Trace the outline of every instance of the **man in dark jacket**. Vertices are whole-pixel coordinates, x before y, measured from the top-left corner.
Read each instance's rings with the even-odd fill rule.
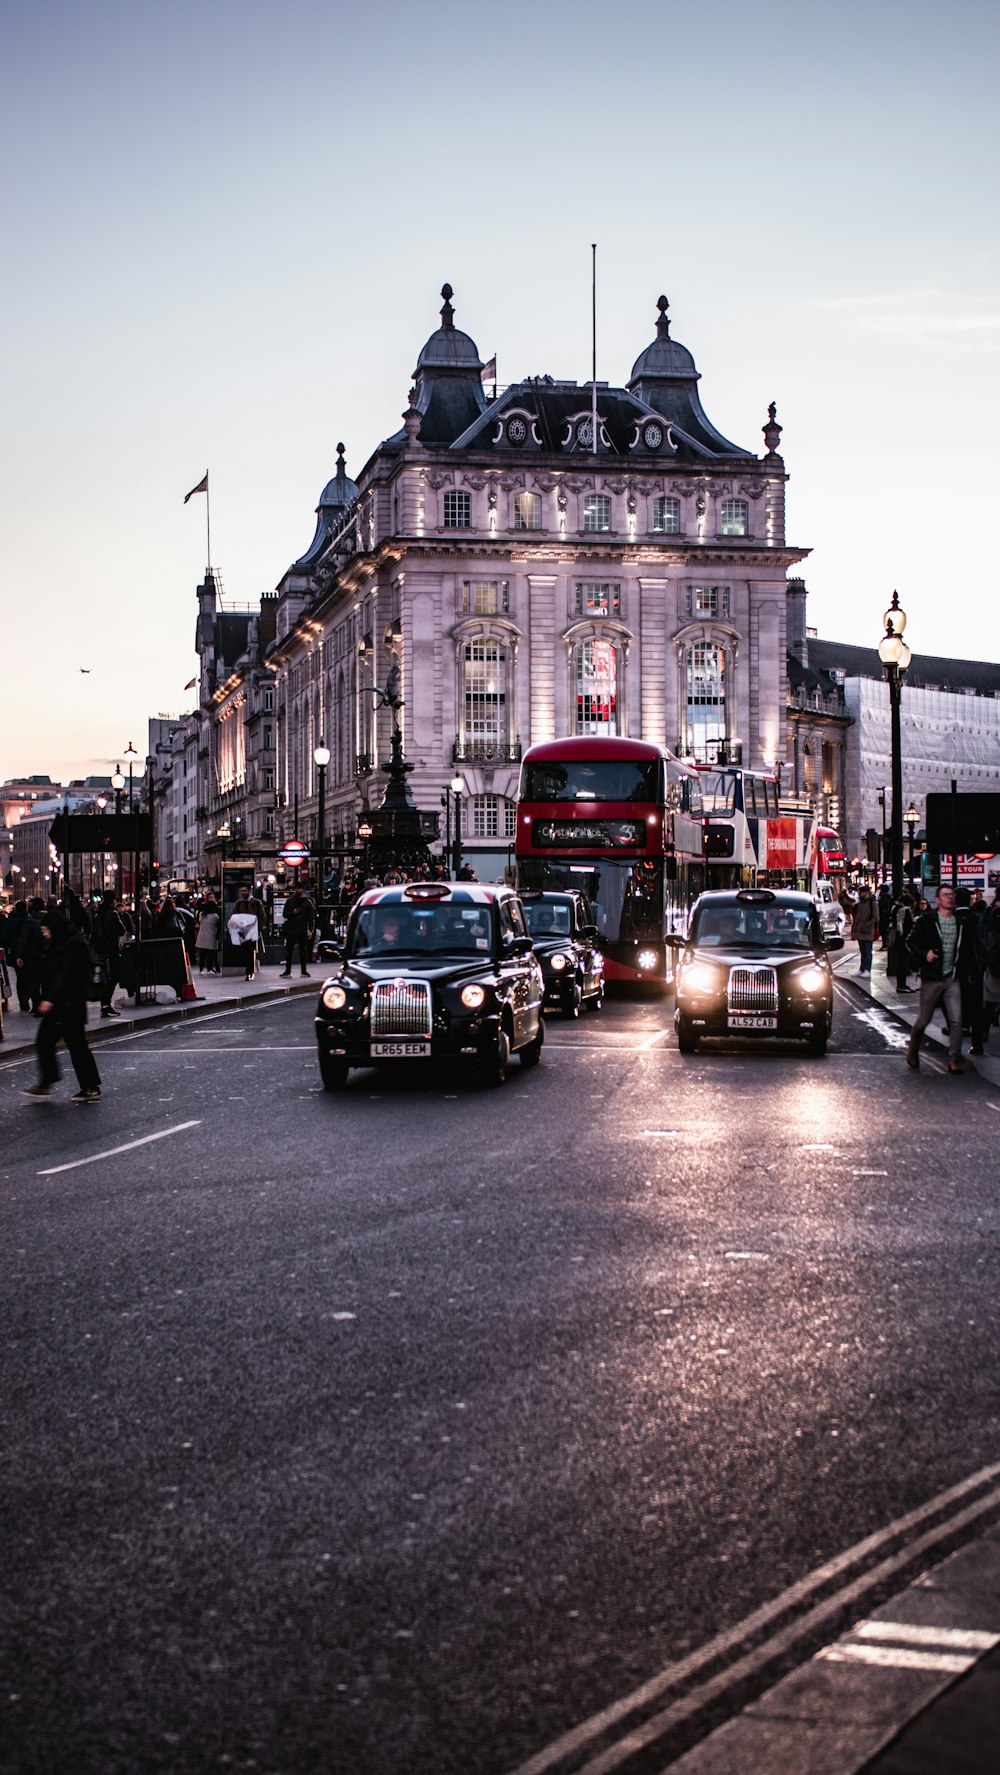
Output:
[[[19,1005],[22,1011],[31,1011],[37,1015],[41,996],[43,961],[47,943],[38,917],[44,910],[44,902],[37,897],[30,900],[25,918],[20,928],[17,954],[15,959]]]
[[[120,979],[120,954],[121,942],[126,933],[125,925],[115,908],[115,896],[113,890],[105,890],[93,923],[92,943],[102,971],[103,994],[101,1004],[101,1017],[119,1016],[120,1012],[114,1007],[113,998]]]
[[[311,958],[312,939],[316,923],[315,909],[311,898],[303,890],[296,888],[285,901],[283,920],[283,931],[285,954],[285,966],[282,977],[291,976],[294,951],[298,946],[301,971],[302,976],[308,976],[307,961]]]
[[[949,1027],[949,1073],[961,1073],[964,1069],[961,1057],[962,1020],[962,998],[960,980],[963,941],[969,932],[955,916],[955,889],[942,884],[937,891],[937,903],[915,919],[909,942],[910,953],[920,973],[921,989],[919,1011],[906,1052],[908,1066],[918,1068],[921,1038],[937,1006],[942,1003]]]
[[[982,1055],[990,1030],[1000,1011],[1000,901],[996,901],[975,920],[977,958],[983,973],[983,989],[977,1018],[973,1025],[971,1054]]]
[[[48,1097],[61,1076],[56,1051],[60,1039],[66,1044],[80,1086],[71,1101],[84,1104],[98,1101],[101,1096],[101,1078],[86,1039],[86,1007],[95,967],[93,951],[82,931],[58,910],[40,913],[39,920],[50,941],[45,960],[44,996],[40,1003],[40,1021],[36,1042],[41,1080],[35,1085],[25,1089],[24,1094],[33,1098]]]

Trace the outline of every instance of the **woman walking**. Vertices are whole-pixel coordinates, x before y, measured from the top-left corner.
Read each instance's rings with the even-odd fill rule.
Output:
[[[199,972],[221,973],[218,958],[220,922],[219,908],[213,896],[208,895],[203,902],[197,931],[195,949]]]
[[[61,1076],[56,1051],[60,1040],[65,1043],[75,1071],[79,1088],[70,1101],[87,1104],[101,1099],[101,1079],[86,1038],[87,999],[95,974],[95,959],[89,943],[78,926],[57,909],[39,912],[38,921],[49,942],[43,960],[42,998],[39,1006],[40,1020],[36,1040],[40,1077],[38,1084],[25,1089],[24,1094],[33,1098],[48,1097]]]

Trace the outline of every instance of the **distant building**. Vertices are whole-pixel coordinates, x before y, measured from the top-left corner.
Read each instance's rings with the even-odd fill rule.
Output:
[[[904,804],[915,806],[920,817],[914,834],[922,838],[927,793],[948,791],[953,778],[961,791],[1000,792],[1000,665],[921,654],[918,649],[903,680],[901,704],[901,746]],[[808,635],[805,640],[805,659],[790,663],[790,677],[801,666],[831,698],[840,691],[850,726],[846,731],[841,832],[850,855],[866,856],[866,836],[874,831],[881,841],[884,811],[879,798],[885,792],[885,825],[891,824],[890,702],[876,648],[827,641]],[[911,622],[915,647],[917,625]]]

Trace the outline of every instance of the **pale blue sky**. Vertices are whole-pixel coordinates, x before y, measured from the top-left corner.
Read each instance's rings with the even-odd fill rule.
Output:
[[[436,325],[441,282],[454,284],[456,319],[508,380],[532,372],[586,379],[590,362],[590,240],[599,241],[599,375],[620,383],[653,333],[656,296],[669,294],[674,334],[695,353],[706,412],[725,434],[759,451],[768,400],[776,399],[788,471],[788,539],[809,547],[810,620],[826,636],[876,645],[882,608],[898,586],[916,651],[1000,657],[1000,607],[992,547],[1000,377],[996,100],[1000,15],[994,3],[885,0],[827,8],[774,0],[696,8],[662,0],[391,4],[178,0],[169,5],[35,3],[7,13],[0,98],[4,191],[3,572],[6,643],[0,718],[0,779],[27,771],[85,775],[145,738],[146,717],[190,704],[196,585],[205,564],[204,500],[181,500],[210,467],[214,558],[231,601],[254,602],[311,540],[314,507],[343,437],[353,471],[399,423],[418,349]]]

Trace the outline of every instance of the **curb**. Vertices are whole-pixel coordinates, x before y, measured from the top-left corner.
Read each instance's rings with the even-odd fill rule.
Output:
[[[254,1005],[267,1003],[318,990],[311,980],[307,986],[298,984],[270,989],[249,995],[238,994],[210,1000],[187,1001],[144,1015],[127,1017],[123,1014],[108,1027],[103,1023],[87,1027],[87,1037],[90,1045],[95,1046],[104,1041],[143,1029],[156,1027],[187,1017],[199,1017]],[[32,1056],[35,1052],[34,1041],[9,1048],[5,1040],[0,1045],[0,1065],[7,1061]]]

